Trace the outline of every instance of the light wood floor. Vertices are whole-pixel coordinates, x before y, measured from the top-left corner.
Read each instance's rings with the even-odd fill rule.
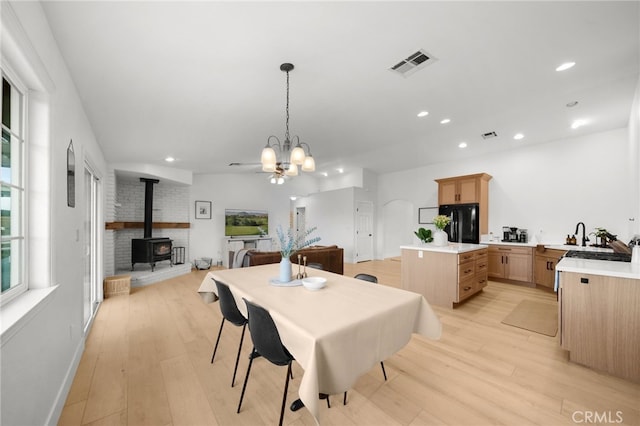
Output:
[[[602,374],[568,362],[567,354],[559,348],[558,339],[501,324],[501,320],[524,298],[555,304],[555,293],[506,284],[491,282],[482,293],[453,310],[434,307],[443,324],[443,339],[434,342],[415,335],[405,348],[385,361],[388,379],[385,383],[378,365],[362,377],[349,392],[349,403],[343,407],[340,395],[332,396],[332,407],[321,406],[322,423],[329,425],[552,425],[595,424],[584,420],[599,418],[599,424],[614,423],[621,418],[624,424],[640,425],[640,385]],[[106,299],[100,309],[86,343],[86,348],[59,423],[65,425],[269,425],[277,423],[286,370],[259,359],[254,364],[241,414],[235,414],[251,346],[250,341],[245,341],[235,388],[229,387],[241,328],[226,324],[214,365],[210,360],[221,317],[218,304],[204,304],[196,292],[207,271],[195,271],[187,275],[133,290],[130,295]],[[397,259],[345,265],[345,276],[363,272],[377,275],[382,284],[400,287],[400,263]],[[315,425],[306,409],[295,412],[286,409],[285,425]],[[295,400],[302,369],[296,365],[288,396],[288,402]]]

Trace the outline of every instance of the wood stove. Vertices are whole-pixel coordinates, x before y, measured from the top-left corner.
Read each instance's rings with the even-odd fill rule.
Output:
[[[157,261],[171,260],[172,248],[172,239],[160,237],[158,238],[154,238],[132,239],[132,270],[133,272],[135,263],[149,263],[153,272]]]
[[[136,263],[149,263],[153,272],[157,262],[165,260],[171,261],[172,247],[172,240],[164,237],[152,238],[152,229],[153,185],[160,181],[156,179],[139,178],[141,182],[145,182],[145,199],[144,238],[140,239],[132,239],[131,254],[132,272]]]

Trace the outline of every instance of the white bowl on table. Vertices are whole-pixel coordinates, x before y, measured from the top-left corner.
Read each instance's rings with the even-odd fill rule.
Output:
[[[303,278],[302,281],[303,286],[309,290],[314,291],[319,290],[325,287],[326,285],[326,278],[320,277],[306,277],[308,278]]]

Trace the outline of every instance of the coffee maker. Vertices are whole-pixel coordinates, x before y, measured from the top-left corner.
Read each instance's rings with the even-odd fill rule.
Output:
[[[517,234],[518,228],[516,227],[503,227],[503,242],[518,242],[518,232]]]
[[[520,229],[516,227],[503,227],[503,238],[502,242],[509,242],[514,243],[518,242],[523,243],[528,243],[527,229]]]

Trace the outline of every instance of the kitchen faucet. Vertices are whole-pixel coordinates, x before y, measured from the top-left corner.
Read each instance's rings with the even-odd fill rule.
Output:
[[[576,227],[575,233],[577,236],[579,229],[580,225],[582,225],[582,244],[581,244],[584,248],[586,245],[586,241],[589,241],[588,237],[586,237],[585,232],[585,225],[583,222],[579,222]]]

